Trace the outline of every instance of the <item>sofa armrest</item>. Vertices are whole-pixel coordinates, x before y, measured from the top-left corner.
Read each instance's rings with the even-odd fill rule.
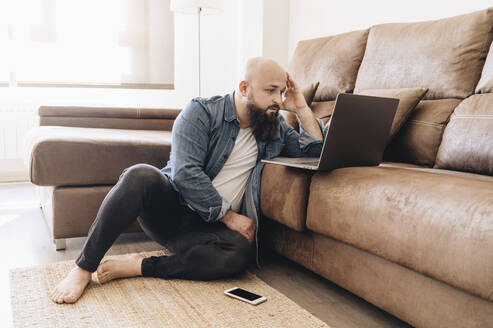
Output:
[[[104,107],[68,106],[41,106],[38,108],[39,126],[66,126],[77,127],[100,128],[147,130],[171,130],[174,122],[181,110],[177,109],[151,108],[126,108]]]

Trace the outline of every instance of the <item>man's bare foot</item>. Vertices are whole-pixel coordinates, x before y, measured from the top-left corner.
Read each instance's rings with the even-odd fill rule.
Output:
[[[81,268],[77,266],[72,269],[70,273],[49,292],[49,296],[51,300],[57,303],[75,303],[79,299],[88,283],[91,281],[92,273]]]
[[[126,256],[121,259],[110,259],[103,262],[98,266],[97,271],[97,276],[100,283],[102,284],[114,279],[119,278],[131,277],[138,276],[142,275],[141,268],[141,264],[144,256],[136,253],[134,254],[130,254]]]

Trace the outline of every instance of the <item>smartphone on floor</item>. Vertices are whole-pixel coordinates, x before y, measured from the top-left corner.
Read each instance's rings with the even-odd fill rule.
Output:
[[[256,305],[261,303],[267,300],[267,298],[263,296],[253,293],[241,288],[237,287],[233,287],[224,291],[224,293],[228,296],[238,299],[251,304]]]

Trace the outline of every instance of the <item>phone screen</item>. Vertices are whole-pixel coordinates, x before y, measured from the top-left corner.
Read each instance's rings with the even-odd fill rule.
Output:
[[[229,293],[237,296],[241,297],[250,301],[254,301],[262,297],[262,296],[255,294],[240,288],[236,288],[236,289],[229,291]]]

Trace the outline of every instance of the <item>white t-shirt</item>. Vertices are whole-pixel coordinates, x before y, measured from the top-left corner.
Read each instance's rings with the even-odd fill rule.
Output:
[[[223,167],[216,177],[211,182],[221,196],[231,204],[231,209],[237,213],[240,209],[247,182],[251,172],[255,166],[258,153],[257,144],[251,128],[241,129],[240,130],[231,153]]]

